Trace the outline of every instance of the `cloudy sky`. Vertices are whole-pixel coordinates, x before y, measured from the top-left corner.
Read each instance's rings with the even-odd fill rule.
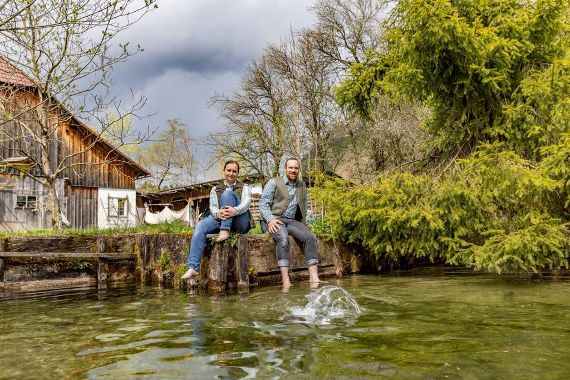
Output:
[[[123,40],[141,44],[145,51],[114,69],[114,92],[128,99],[131,90],[147,98],[145,112],[154,115],[136,122],[136,127],[165,127],[167,119],[179,118],[187,127],[198,144],[198,157],[200,168],[195,180],[204,180],[213,174],[204,171],[208,160],[208,147],[202,143],[208,133],[223,130],[224,120],[220,118],[216,108],[208,108],[208,99],[215,94],[230,94],[238,89],[240,78],[248,64],[260,56],[264,47],[270,42],[278,42],[289,35],[291,29],[298,30],[314,23],[314,17],[308,9],[313,1],[303,0],[158,0],[159,8],[152,12],[122,35]]]

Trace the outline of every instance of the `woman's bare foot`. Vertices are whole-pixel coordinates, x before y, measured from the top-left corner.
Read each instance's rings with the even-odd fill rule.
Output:
[[[192,268],[189,268],[185,274],[181,276],[181,279],[185,280],[189,280],[193,277],[199,274],[197,271]]]
[[[220,230],[218,237],[216,241],[219,242],[221,242],[228,239],[229,237],[229,231],[227,230]]]

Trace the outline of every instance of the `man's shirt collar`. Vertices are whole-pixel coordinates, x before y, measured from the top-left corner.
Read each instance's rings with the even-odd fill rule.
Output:
[[[294,182],[291,182],[285,174],[283,177],[283,179],[285,184],[287,185],[296,186],[298,181],[298,180]]]

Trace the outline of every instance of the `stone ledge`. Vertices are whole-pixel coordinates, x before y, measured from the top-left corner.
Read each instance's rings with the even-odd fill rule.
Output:
[[[261,235],[243,235],[238,237],[237,242],[232,243],[230,239],[221,243],[216,243],[207,246],[201,261],[199,279],[188,284],[188,288],[206,288],[215,292],[220,292],[230,288],[236,288],[241,291],[246,291],[251,286],[258,286],[281,283],[280,269],[277,264],[275,244],[268,234]],[[353,255],[346,247],[318,239],[317,248],[319,259],[319,275],[323,277],[332,276],[339,277],[350,272]],[[290,254],[290,267],[292,280],[297,282],[308,278],[308,271],[301,244],[289,236]]]
[[[186,288],[187,284],[179,278],[185,270],[191,237],[186,235],[162,234],[124,234],[117,236],[82,236],[55,238],[10,238],[0,239],[0,287],[26,287],[41,288],[42,280],[47,285],[60,279],[63,285],[72,283],[75,277],[79,283],[86,280],[104,286],[108,283],[137,280],[145,284]],[[262,286],[281,282],[275,251],[275,245],[268,234],[255,235],[236,235],[221,243],[214,243],[210,240],[203,256],[198,286],[214,291],[223,291],[229,289],[247,290],[251,286]],[[362,265],[361,257],[344,245],[318,239],[319,274],[324,277],[359,272]],[[291,255],[290,259],[293,281],[303,281],[308,276],[301,245],[290,237]]]

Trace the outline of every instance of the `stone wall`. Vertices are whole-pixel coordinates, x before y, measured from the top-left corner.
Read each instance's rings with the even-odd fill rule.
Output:
[[[140,281],[145,284],[186,288],[187,284],[179,278],[185,272],[190,236],[164,234],[123,234],[108,236],[24,237],[0,239],[0,288],[17,287],[21,288],[94,284],[104,281],[110,283],[121,281]],[[261,286],[281,282],[275,254],[275,245],[268,235],[236,235],[222,243],[209,243],[202,258],[200,277],[194,286],[218,292],[230,289],[247,290],[251,286]],[[320,276],[340,276],[350,273],[359,273],[362,269],[362,263],[355,251],[341,244],[318,240],[319,263]],[[291,276],[293,281],[300,281],[309,278],[301,247],[291,237]],[[99,273],[104,266],[104,277]],[[22,252],[22,257],[13,256]],[[100,255],[106,255],[103,261]]]

